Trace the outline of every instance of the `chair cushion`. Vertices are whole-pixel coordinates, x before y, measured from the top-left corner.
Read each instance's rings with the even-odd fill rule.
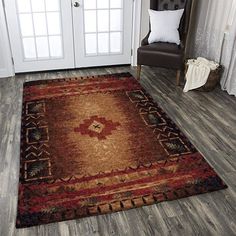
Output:
[[[177,69],[181,69],[183,64],[184,50],[182,47],[175,44],[169,43],[154,43],[149,45],[143,46],[138,49],[138,65],[145,65],[163,67]]]

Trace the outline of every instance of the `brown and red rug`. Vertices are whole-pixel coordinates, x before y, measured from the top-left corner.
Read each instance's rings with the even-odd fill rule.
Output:
[[[213,191],[226,188],[226,186],[219,177],[184,135],[165,113],[142,88],[138,82],[129,74],[121,74],[100,76],[88,78],[74,78],[31,82],[25,83],[23,103],[21,139],[21,163],[18,206],[17,227],[26,227],[36,225],[125,210],[141,206]]]

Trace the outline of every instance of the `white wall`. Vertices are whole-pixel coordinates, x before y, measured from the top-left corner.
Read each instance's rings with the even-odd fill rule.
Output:
[[[149,30],[149,17],[148,10],[150,7],[150,1],[148,0],[142,0],[142,7],[141,24],[141,40],[146,36]]]
[[[11,53],[8,36],[6,25],[5,15],[4,12],[3,7],[2,0],[0,0],[0,78],[5,77],[13,76],[14,74],[11,57]]]
[[[134,19],[133,39],[133,51],[132,62],[132,66],[137,66],[137,50],[139,47],[141,43],[141,40],[145,37],[149,30],[149,19],[148,10],[150,5],[150,1],[148,0],[137,0],[135,1],[134,10]]]

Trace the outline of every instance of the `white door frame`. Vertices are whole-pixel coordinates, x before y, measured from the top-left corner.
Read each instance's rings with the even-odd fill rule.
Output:
[[[134,0],[133,9],[133,24],[132,41],[132,48],[131,65],[133,66],[137,66],[137,50],[140,45],[141,37],[141,24],[142,6],[142,0]]]

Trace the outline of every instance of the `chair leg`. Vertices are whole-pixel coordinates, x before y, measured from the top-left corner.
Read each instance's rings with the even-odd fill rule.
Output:
[[[180,86],[180,82],[181,70],[177,70],[176,81],[176,85],[179,86]]]
[[[137,80],[140,80],[141,70],[142,65],[141,67],[141,65],[137,65]]]

